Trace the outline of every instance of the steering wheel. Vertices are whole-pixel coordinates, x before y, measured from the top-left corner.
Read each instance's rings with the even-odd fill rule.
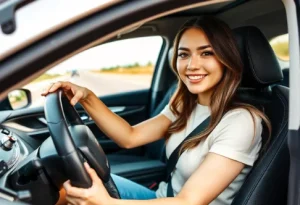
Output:
[[[50,133],[56,150],[63,163],[64,169],[73,186],[84,188],[89,188],[93,184],[83,165],[83,161],[87,161],[91,167],[93,167],[100,178],[111,197],[120,198],[120,196],[116,186],[110,174],[110,167],[106,156],[101,146],[89,128],[82,121],[79,115],[75,109],[70,103],[63,91],[60,88],[58,91],[47,95],[44,107],[45,115]]]

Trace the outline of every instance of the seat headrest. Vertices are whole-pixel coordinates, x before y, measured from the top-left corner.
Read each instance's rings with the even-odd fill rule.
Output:
[[[247,26],[234,29],[234,34],[237,41],[239,51],[244,65],[244,69],[243,74],[241,85],[242,87],[253,88],[261,88],[266,87],[272,84],[282,81],[283,77],[282,71],[280,67],[276,57],[268,41],[263,34],[258,28],[251,26]],[[171,63],[173,52],[173,48],[170,48],[168,55],[169,65],[172,66]]]
[[[233,30],[237,41],[238,47],[242,60],[244,64],[244,68],[241,86],[244,87],[257,88],[261,88],[282,81],[283,77],[282,71],[273,50],[270,45],[268,41],[263,34],[257,27],[250,26],[243,27],[237,28]]]

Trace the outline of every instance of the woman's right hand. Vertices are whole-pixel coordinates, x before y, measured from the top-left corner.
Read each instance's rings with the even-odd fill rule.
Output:
[[[61,88],[64,92],[70,101],[71,105],[73,105],[73,106],[78,102],[82,102],[87,99],[87,98],[91,91],[88,89],[84,87],[79,86],[70,82],[65,82],[59,81],[55,83],[53,83],[45,89],[44,90],[41,95],[44,96],[45,96],[50,93],[54,92],[58,89]]]

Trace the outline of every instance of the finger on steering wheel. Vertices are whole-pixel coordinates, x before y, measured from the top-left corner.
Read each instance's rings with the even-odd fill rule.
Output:
[[[41,94],[42,96],[46,96],[49,92],[49,91],[51,88],[55,83],[51,83],[46,87],[44,87],[42,93]]]
[[[83,92],[80,90],[78,90],[75,94],[73,98],[71,99],[70,103],[74,106],[83,96]]]
[[[54,83],[50,83],[50,85],[46,88],[44,89],[41,95],[44,96],[45,96],[49,93],[54,91],[61,86],[61,82],[58,82]],[[60,86],[57,85],[58,83],[59,85]]]
[[[49,90],[49,92],[53,92],[57,90],[58,88],[62,87],[62,85],[63,83],[59,81],[55,83],[54,83]]]

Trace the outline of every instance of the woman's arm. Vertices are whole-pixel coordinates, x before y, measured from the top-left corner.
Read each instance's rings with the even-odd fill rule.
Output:
[[[161,114],[155,117],[138,124],[134,126],[132,126],[122,118],[117,115],[110,110],[95,94],[90,91],[90,92],[86,100],[81,103],[84,108],[89,114],[95,122],[100,129],[110,138],[120,146],[126,148],[132,148],[136,147],[153,142],[162,138],[167,130],[171,123],[171,122],[168,118]]]
[[[229,186],[229,185],[238,175],[244,167],[243,163],[213,153],[209,153],[196,171],[192,175],[185,184],[180,192],[176,197],[170,198],[162,198],[150,200],[126,200],[114,199],[109,196],[101,181],[94,170],[86,166],[87,170],[93,181],[93,186],[88,189],[84,189],[72,187],[68,181],[64,184],[67,194],[67,200],[72,203],[85,204],[95,204],[102,205],[100,204],[123,205],[175,205],[207,205],[212,201]]]
[[[46,89],[41,95],[46,96],[48,93],[55,92],[57,89],[62,88],[66,94],[72,105],[74,105],[78,102],[82,103],[81,104],[95,122],[98,127],[110,138],[117,143],[120,147],[127,148],[132,148],[146,144],[163,138],[166,131],[171,124],[171,120],[161,114],[153,118],[134,126],[132,126],[123,119],[111,111],[93,92],[88,89],[74,84],[69,82],[57,82]]]
[[[179,204],[192,205],[207,205],[212,201],[229,186],[229,185],[238,175],[242,170],[244,168],[244,164],[239,162],[222,156],[214,153],[209,153],[203,162],[199,167],[192,175],[185,184],[180,192],[176,197],[172,198],[164,198],[146,201],[134,201],[116,200],[111,204],[120,205],[157,205],[161,204],[166,205],[175,205]]]

